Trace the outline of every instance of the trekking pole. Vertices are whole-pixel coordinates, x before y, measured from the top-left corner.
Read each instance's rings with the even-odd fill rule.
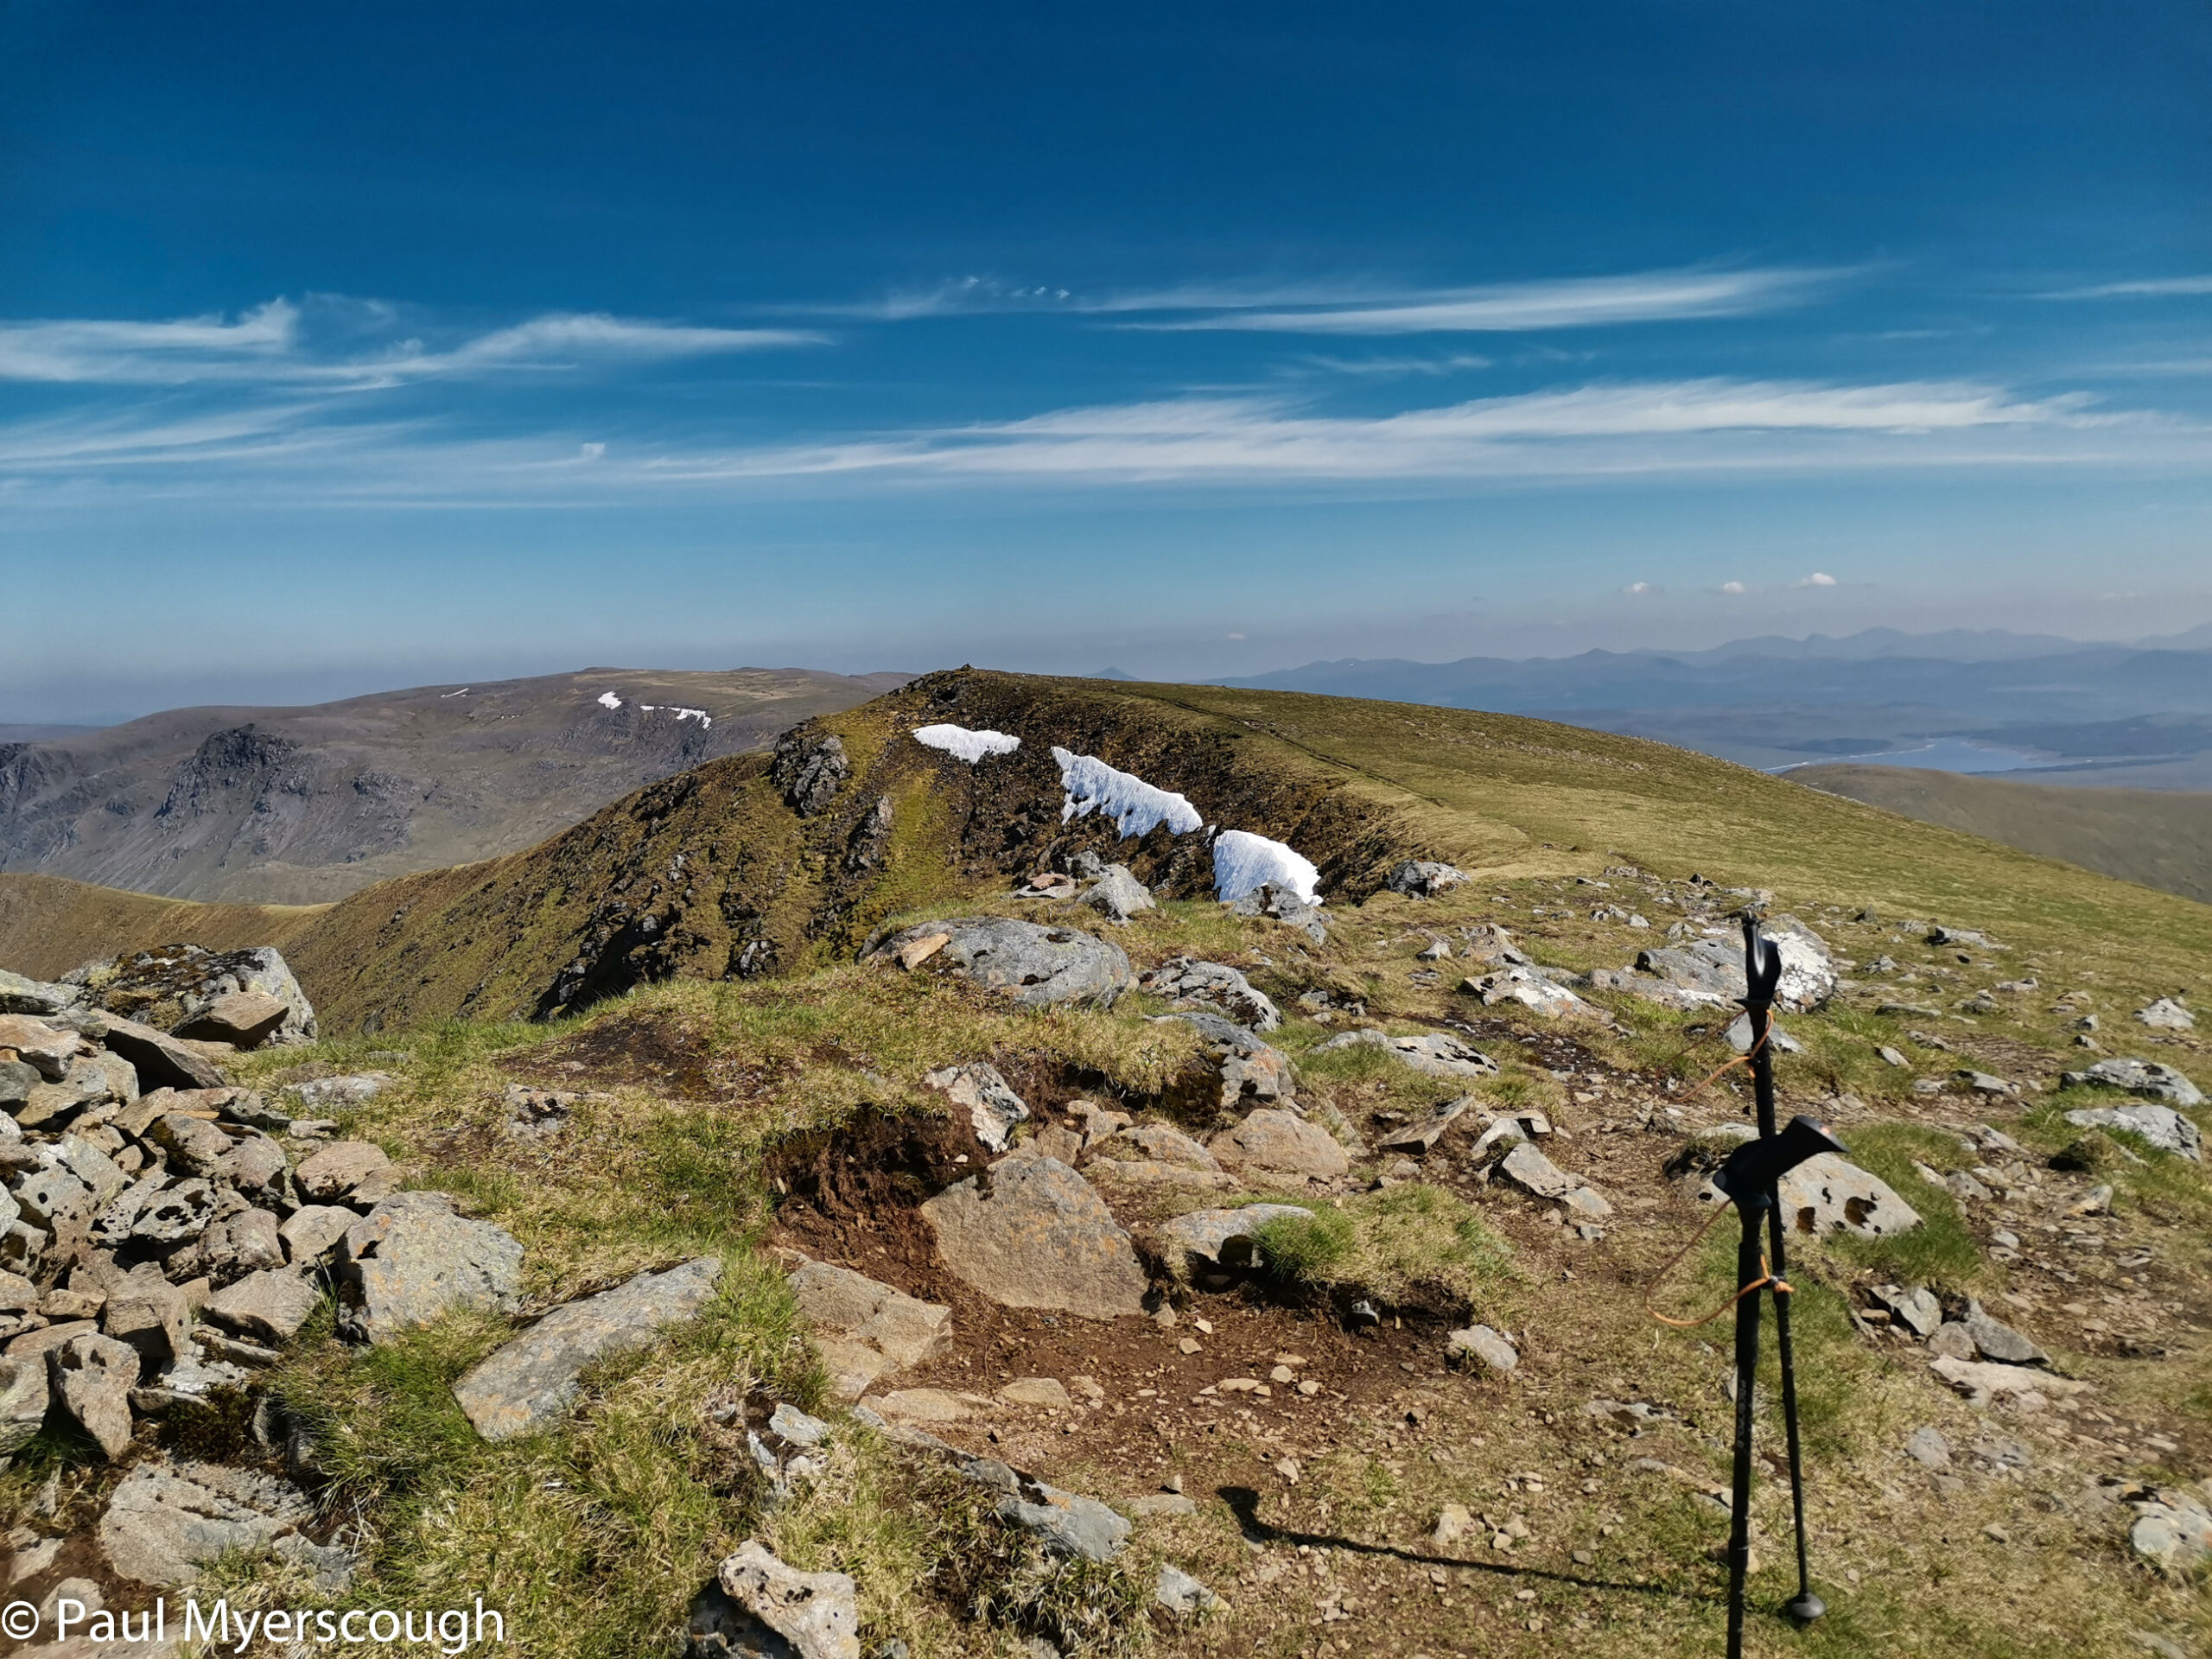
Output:
[[[1805,1517],[1801,1438],[1790,1327],[1790,1287],[1787,1281],[1786,1222],[1776,1195],[1770,1188],[1766,1207],[1777,1339],[1799,1584],[1799,1593],[1785,1605],[1785,1611],[1801,1624],[1811,1623],[1825,1614],[1825,1603],[1810,1588]],[[1747,995],[1745,1002],[1750,1022],[1751,1053],[1758,1132],[1764,1141],[1777,1136],[1772,1033],[1772,1002],[1779,984],[1781,966],[1778,947],[1761,936],[1757,916],[1747,913],[1743,919],[1746,956]],[[1743,1357],[1739,1351],[1739,1438],[1747,1445],[1749,1436],[1744,1433]],[[1744,1222],[1748,1235],[1753,1224],[1748,1212]],[[1751,1350],[1756,1361],[1756,1329]],[[1749,1281],[1739,1271],[1739,1283]]]

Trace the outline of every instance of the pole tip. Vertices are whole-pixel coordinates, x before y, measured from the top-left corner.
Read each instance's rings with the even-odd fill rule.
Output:
[[[1817,1594],[1807,1590],[1785,1604],[1785,1612],[1801,1624],[1811,1623],[1823,1617],[1827,1610],[1824,1602]]]

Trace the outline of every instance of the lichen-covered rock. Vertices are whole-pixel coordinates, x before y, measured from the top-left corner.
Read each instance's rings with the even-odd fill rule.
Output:
[[[253,1272],[212,1295],[202,1310],[209,1319],[253,1341],[278,1344],[289,1341],[321,1303],[321,1294],[311,1282],[296,1271],[276,1268]]]
[[[578,1395],[581,1374],[587,1366],[648,1344],[664,1326],[694,1317],[712,1296],[722,1268],[719,1257],[703,1256],[664,1272],[640,1274],[619,1287],[560,1306],[465,1374],[454,1386],[454,1395],[483,1439],[498,1441],[544,1431],[561,1421]]]
[[[140,1362],[138,1351],[120,1340],[86,1332],[47,1351],[50,1394],[61,1410],[94,1440],[105,1457],[115,1459],[130,1446],[133,1433],[129,1393],[138,1379]]]
[[[2176,1107],[2195,1107],[2204,1103],[2205,1096],[2190,1078],[2172,1066],[2137,1058],[2115,1057],[2096,1062],[2082,1071],[2065,1073],[2062,1080],[2066,1086],[2109,1088]]]
[[[1051,1157],[1005,1160],[982,1174],[950,1187],[921,1206],[948,1268],[966,1282],[1004,1306],[1061,1311],[1099,1319],[1140,1313],[1147,1281],[1128,1235],[1086,1180],[1074,1170]]]
[[[158,1587],[192,1583],[204,1568],[226,1557],[268,1552],[313,1569],[321,1589],[341,1590],[351,1573],[353,1557],[341,1548],[315,1545],[301,1530],[313,1519],[313,1506],[297,1490],[268,1475],[210,1464],[156,1460],[135,1466],[111,1494],[97,1532],[108,1561],[124,1577]]]
[[[1479,1077],[1495,1075],[1499,1068],[1490,1058],[1459,1039],[1442,1033],[1394,1037],[1378,1030],[1363,1029],[1342,1033],[1321,1045],[1314,1052],[1324,1053],[1358,1046],[1378,1047],[1410,1068],[1427,1075],[1450,1078]]]
[[[1133,976],[1128,957],[1119,946],[1078,929],[1052,927],[1004,917],[975,917],[919,925],[893,936],[871,953],[870,960],[897,960],[912,970],[950,972],[1010,996],[1033,1008],[1074,1002],[1109,1007],[1128,988]],[[925,956],[907,963],[907,948],[942,935],[944,941]]]
[[[2066,1121],[2079,1128],[2124,1130],[2139,1136],[2152,1147],[2191,1160],[2202,1160],[2202,1135],[2195,1122],[2170,1106],[2145,1103],[2113,1108],[2082,1109],[2065,1113]]]
[[[1919,1215],[1880,1179],[1832,1154],[1823,1153],[1804,1161],[1782,1177],[1777,1186],[1781,1215],[1797,1231],[1814,1236],[1842,1231],[1869,1238],[1892,1236],[1920,1224]]]
[[[721,1564],[716,1576],[722,1591],[743,1610],[787,1641],[800,1659],[860,1659],[857,1585],[849,1575],[834,1573],[803,1573],[785,1565],[758,1541],[748,1540]]]
[[[1230,1111],[1262,1103],[1291,1100],[1296,1091],[1296,1074],[1287,1056],[1257,1038],[1251,1031],[1210,1011],[1190,1010],[1158,1017],[1190,1025],[1198,1032],[1207,1055],[1205,1076],[1184,1077],[1170,1092],[1189,1107]]]
[[[840,738],[833,734],[811,733],[800,727],[781,735],[775,747],[770,766],[769,779],[792,811],[805,818],[817,815],[832,801],[851,773],[851,763]]]
[[[0,1014],[41,1016],[60,1013],[80,1002],[84,994],[80,987],[38,981],[0,969]]]
[[[1510,1001],[1544,1017],[1604,1023],[1605,1013],[1569,988],[1525,966],[1516,966],[1463,981],[1459,989],[1478,998],[1484,1007],[1497,1007]]]

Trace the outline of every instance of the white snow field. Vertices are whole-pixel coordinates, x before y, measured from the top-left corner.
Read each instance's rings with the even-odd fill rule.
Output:
[[[1315,891],[1319,874],[1315,866],[1285,843],[1249,832],[1224,830],[1213,842],[1217,897],[1223,901],[1233,901],[1268,883],[1294,892],[1305,902],[1319,904]]]
[[[623,704],[623,700],[613,692],[603,692],[596,700],[600,705],[610,710],[619,709]]]
[[[1117,770],[1095,757],[1077,754],[1056,746],[1051,751],[1059,767],[1065,792],[1063,822],[1098,810],[1115,820],[1122,838],[1141,836],[1164,822],[1177,835],[1199,830],[1205,820],[1185,797],[1161,790],[1129,773]]]
[[[975,730],[944,722],[914,729],[912,735],[923,745],[950,754],[973,766],[988,755],[1010,753],[1020,748],[1020,740],[1015,736],[990,729]]]

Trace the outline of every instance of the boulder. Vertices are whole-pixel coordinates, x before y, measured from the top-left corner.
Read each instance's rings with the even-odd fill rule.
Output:
[[[137,1349],[114,1338],[87,1331],[49,1349],[45,1355],[52,1397],[61,1411],[86,1432],[110,1460],[119,1457],[130,1443],[133,1431],[129,1394],[139,1378],[140,1357]]]
[[[80,987],[41,982],[0,969],[0,1014],[44,1016],[60,1013],[80,1002],[84,994]]]
[[[1316,944],[1326,943],[1328,925],[1319,903],[1307,900],[1292,888],[1274,883],[1264,883],[1229,903],[1231,914],[1251,917],[1268,917],[1304,933]]]
[[[0,1113],[7,1113],[11,1124],[22,1107],[30,1100],[34,1090],[43,1085],[41,1075],[35,1066],[20,1059],[0,1058]],[[0,1131],[8,1140],[17,1137]]]
[[[329,1205],[310,1205],[299,1207],[277,1229],[287,1261],[296,1265],[310,1266],[320,1262],[359,1217],[351,1209]]]
[[[1138,981],[1139,988],[1167,1001],[1171,1009],[1212,1011],[1239,1026],[1263,1033],[1279,1028],[1282,1020],[1274,1001],[1252,986],[1242,971],[1224,964],[1185,957],[1174,958],[1144,974]]]
[[[1876,1287],[1871,1294],[1878,1305],[1891,1314],[1893,1324],[1903,1327],[1914,1336],[1923,1339],[1933,1335],[1943,1323],[1941,1303],[1931,1291],[1923,1287],[1906,1288],[1892,1285]]]
[[[997,1389],[997,1397],[1007,1403],[1031,1408],[1067,1409],[1072,1402],[1065,1386],[1056,1378],[1046,1376],[1016,1378]]]
[[[894,935],[870,953],[870,960],[901,960],[908,948],[941,933],[944,942],[911,966],[914,971],[926,965],[1001,992],[1033,1008],[1073,1002],[1109,1007],[1131,983],[1132,973],[1127,956],[1117,945],[1077,929],[1048,926],[1004,917],[975,917],[919,925]]]
[[[240,1049],[254,1049],[277,1034],[290,1011],[280,998],[260,991],[237,991],[215,996],[176,1027],[176,1035],[189,1039],[227,1043]]]
[[[1607,1018],[1605,1013],[1573,991],[1528,967],[1516,965],[1486,975],[1463,980],[1460,991],[1477,997],[1485,1007],[1497,1007],[1508,1002],[1518,1004],[1543,1017],[1604,1022]]]
[[[321,1303],[321,1294],[314,1284],[296,1270],[266,1268],[251,1273],[210,1297],[202,1309],[207,1319],[251,1340],[275,1344],[289,1342]]]
[[[193,1179],[181,1181],[150,1196],[131,1220],[128,1236],[156,1248],[181,1243],[198,1237],[214,1218],[219,1198],[213,1186],[205,1179]]]
[[[1124,865],[1107,865],[1097,880],[1082,897],[1082,904],[1098,911],[1110,921],[1124,925],[1140,912],[1157,908],[1150,889],[1138,880]]]
[[[340,1141],[327,1146],[303,1160],[296,1172],[296,1182],[304,1196],[324,1204],[372,1205],[390,1197],[397,1188],[398,1176],[382,1148],[368,1141]]]
[[[1426,1153],[1433,1149],[1446,1131],[1477,1103],[1477,1096],[1466,1095],[1433,1106],[1408,1124],[1388,1132],[1379,1141],[1381,1150]]]
[[[663,1326],[695,1317],[711,1298],[722,1269],[719,1257],[703,1256],[664,1272],[640,1274],[622,1286],[561,1306],[466,1373],[454,1386],[454,1395],[482,1438],[494,1442],[545,1431],[563,1421],[577,1397],[582,1370],[611,1357],[646,1346]]]
[[[860,1659],[858,1589],[854,1579],[839,1573],[803,1573],[785,1565],[758,1541],[748,1540],[721,1564],[716,1575],[721,1590],[740,1608],[789,1643],[799,1659]]]
[[[1364,1029],[1343,1033],[1321,1045],[1313,1052],[1323,1053],[1360,1046],[1378,1047],[1410,1068],[1427,1075],[1452,1078],[1488,1077],[1498,1071],[1495,1062],[1459,1039],[1441,1033],[1394,1037],[1378,1030]]]
[[[1922,1427],[1908,1438],[1904,1448],[1906,1454],[1927,1469],[1935,1470],[1948,1468],[1952,1462],[1950,1446],[1941,1432],[1932,1427]]]
[[[809,1260],[791,1274],[787,1281],[798,1308],[813,1327],[817,1344],[831,1374],[833,1391],[843,1400],[858,1399],[883,1376],[925,1363],[950,1347],[953,1332],[950,1308],[920,1300],[850,1269]]]
[[[1479,1325],[1452,1332],[1447,1339],[1447,1353],[1452,1358],[1471,1361],[1501,1374],[1512,1372],[1518,1365],[1518,1351],[1504,1336],[1486,1325]]]
[[[1297,1206],[1277,1204],[1257,1204],[1240,1207],[1203,1210],[1176,1217],[1159,1229],[1162,1251],[1171,1268],[1183,1277],[1208,1268],[1239,1270],[1251,1267],[1258,1255],[1257,1233],[1269,1222],[1279,1219],[1310,1220],[1311,1211]]]
[[[184,1293],[164,1277],[158,1264],[144,1262],[110,1284],[101,1318],[101,1329],[106,1336],[129,1344],[140,1356],[142,1375],[161,1371],[185,1352],[192,1316]]]
[[[1186,1077],[1173,1092],[1188,1105],[1229,1111],[1259,1102],[1287,1101],[1295,1094],[1296,1077],[1288,1057],[1256,1037],[1251,1031],[1211,1012],[1191,1009],[1158,1017],[1160,1020],[1188,1023],[1198,1032],[1208,1058],[1208,1076],[1194,1083]],[[1200,1098],[1188,1098],[1195,1087]]]
[[[2065,1113],[2067,1122],[2082,1128],[2125,1130],[2135,1134],[2156,1148],[2193,1160],[2202,1160],[2202,1135],[2196,1123],[2170,1106],[2144,1103],[2114,1108],[2082,1109]]]
[[[2205,1096],[2191,1079],[2172,1066],[2134,1058],[2116,1057],[2098,1061],[2084,1070],[2063,1074],[2062,1080],[2066,1086],[2109,1088],[2179,1108],[2203,1105]]]
[[[1428,898],[1465,883],[1470,878],[1466,874],[1448,864],[1432,861],[1405,861],[1395,867],[1384,882],[1389,891],[1412,897]]]
[[[12,1051],[15,1057],[33,1068],[47,1082],[58,1082],[64,1078],[82,1047],[82,1040],[75,1031],[26,1015],[0,1014],[0,1050]]]
[[[2047,1365],[2050,1356],[2025,1336],[1988,1315],[1977,1300],[1969,1300],[1966,1319],[1961,1322],[1980,1358],[2018,1365]]]
[[[1945,1355],[1931,1360],[1929,1368],[1949,1386],[1979,1404],[2000,1396],[2035,1394],[2047,1397],[2076,1395],[2088,1391],[2089,1383],[2061,1377],[2042,1370],[2003,1363],[1976,1362]]]
[[[1815,1236],[1843,1230],[1868,1238],[1892,1236],[1921,1224],[1918,1215],[1878,1178],[1832,1154],[1821,1154],[1796,1166],[1777,1183],[1781,1213],[1798,1231]],[[1723,1195],[1708,1181],[1698,1195],[1706,1202],[1718,1202]]]
[[[2193,1031],[2196,1022],[2191,1013],[2175,998],[2162,997],[2135,1012],[2133,1017],[2141,1024],[2152,1029],[2178,1031]]]
[[[920,1207],[948,1268],[963,1281],[1004,1306],[1063,1311],[1096,1319],[1140,1313],[1147,1280],[1128,1236],[1082,1175],[1053,1158],[1008,1160],[940,1193]]]
[[[1147,1161],[1173,1166],[1205,1173],[1220,1173],[1220,1164],[1205,1147],[1174,1128],[1162,1123],[1143,1123],[1122,1129],[1099,1144],[1095,1155],[1102,1159]]]
[[[994,1510],[1001,1521],[1035,1537],[1050,1553],[1069,1559],[1103,1563],[1119,1554],[1132,1530],[1130,1522],[1099,1500],[1060,1489],[1021,1473],[995,1459],[972,1459],[961,1466],[965,1478],[1001,1493]]]
[[[130,1063],[137,1072],[142,1090],[166,1087],[184,1090],[223,1088],[224,1077],[216,1066],[175,1037],[117,1014],[100,1014],[85,1016],[86,1033]]]
[[[315,1545],[301,1530],[313,1520],[314,1508],[299,1491],[267,1474],[210,1464],[156,1460],[135,1466],[115,1489],[98,1526],[99,1541],[111,1565],[124,1577],[160,1588],[194,1582],[207,1567],[225,1557],[269,1553],[311,1568],[323,1590],[342,1589],[350,1574],[353,1558],[344,1549]]]
[[[1327,1132],[1286,1110],[1265,1109],[1251,1113],[1241,1124],[1214,1137],[1209,1148],[1222,1167],[1274,1172],[1333,1180],[1349,1173],[1350,1160],[1344,1147]]]
[[[451,1199],[442,1194],[413,1192],[386,1198],[350,1228],[337,1248],[341,1330],[354,1338],[380,1344],[452,1311],[511,1311],[516,1303],[523,1247],[502,1228],[454,1215]]]
[[[150,1125],[143,1138],[167,1153],[173,1168],[187,1175],[213,1177],[220,1172],[233,1147],[231,1138],[213,1122],[179,1112],[165,1114]]]
[[[1005,1152],[1011,1129],[1031,1116],[1026,1103],[1010,1087],[995,1067],[985,1062],[972,1062],[931,1071],[924,1078],[925,1086],[941,1092],[966,1110],[978,1141],[992,1152]]]

